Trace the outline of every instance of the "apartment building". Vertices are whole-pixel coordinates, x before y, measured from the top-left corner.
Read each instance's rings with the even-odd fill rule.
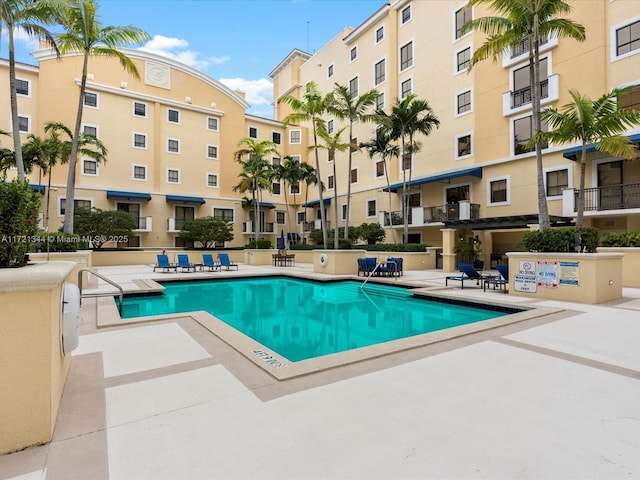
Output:
[[[271,73],[275,86],[276,118],[283,119],[289,112],[286,105],[276,101],[284,95],[299,95],[306,82],[314,80],[322,93],[330,92],[336,83],[349,86],[354,95],[374,88],[380,92],[378,108],[389,108],[391,104],[411,93],[429,102],[441,125],[428,136],[418,138],[423,148],[408,160],[391,159],[388,188],[381,159],[362,151],[353,155],[352,172],[348,172],[347,154],[336,153],[335,160],[325,156],[321,164],[321,176],[328,188],[329,202],[333,202],[332,188],[337,188],[341,226],[348,214],[352,225],[376,220],[388,228],[387,241],[402,239],[403,229],[401,202],[403,174],[410,178],[409,241],[439,245],[470,241],[481,246],[486,261],[497,260],[503,252],[520,248],[520,236],[538,223],[537,174],[534,152],[525,145],[531,134],[531,91],[528,75],[528,45],[524,42],[513,46],[496,61],[480,62],[469,72],[470,58],[485,39],[480,32],[460,33],[463,22],[492,14],[480,8],[464,11],[465,2],[396,0],[378,10],[357,28],[345,28],[312,57],[295,50]],[[583,43],[570,39],[548,38],[541,48],[542,106],[560,106],[570,102],[569,88],[596,98],[614,87],[637,85],[629,96],[619,101],[640,108],[640,2],[582,0],[570,2],[573,8],[569,17],[585,26],[587,38]],[[598,153],[591,145],[587,167],[587,198],[586,223],[605,231],[640,229],[640,160],[627,162]],[[575,216],[575,191],[580,177],[575,145],[548,145],[543,156],[545,186],[552,225],[569,225]],[[374,126],[363,122],[355,126],[354,138],[362,142],[372,138]],[[336,131],[347,124],[336,118],[326,117],[329,131]],[[351,181],[351,212],[346,212],[346,180]],[[631,139],[640,144],[640,129],[627,132]],[[333,179],[333,161],[337,162],[337,179]],[[392,211],[390,226],[386,212]]]
[[[274,120],[249,115],[244,97],[209,76],[173,60],[139,50],[123,50],[138,65],[140,80],[128,75],[114,59],[91,58],[82,129],[95,134],[109,147],[108,160],[104,165],[80,157],[77,168],[76,205],[129,211],[139,224],[128,245],[147,247],[182,246],[177,234],[186,220],[211,215],[233,220],[235,238],[228,246],[242,246],[255,236],[254,210],[246,200],[252,194],[234,191],[241,168],[233,156],[242,137],[275,141],[279,152],[270,159],[276,164],[284,154],[314,164],[309,125],[285,125],[281,122],[292,110],[279,99],[286,95],[300,96],[306,83],[313,80],[324,94],[340,83],[358,94],[375,88],[380,94],[376,107],[386,109],[410,93],[428,101],[441,123],[428,137],[418,137],[423,149],[410,156],[389,159],[387,181],[383,160],[362,150],[353,154],[351,172],[348,168],[348,153],[320,151],[320,178],[327,188],[323,196],[329,227],[380,222],[387,230],[387,242],[401,242],[403,237],[402,180],[410,179],[409,242],[423,242],[450,250],[454,243],[469,242],[481,247],[485,261],[497,261],[505,251],[519,249],[522,233],[536,226],[538,220],[535,154],[524,145],[531,135],[531,90],[528,78],[528,44],[514,45],[495,62],[485,60],[469,71],[470,57],[485,39],[479,32],[460,33],[463,22],[491,14],[479,8],[463,11],[464,1],[438,0],[423,1],[395,0],[376,11],[358,27],[346,27],[314,55],[294,48],[270,74],[274,84]],[[571,18],[586,27],[586,42],[549,37],[542,47],[542,106],[560,106],[570,102],[569,88],[595,98],[615,87],[636,86],[622,102],[640,109],[640,3],[622,0],[572,0]],[[52,120],[74,125],[82,57],[70,55],[58,60],[46,49],[34,53],[39,66],[18,65],[18,100],[22,141],[31,133],[42,136],[45,123]],[[606,231],[640,229],[640,159],[628,162],[609,157],[590,147],[587,168],[587,201],[585,223]],[[320,204],[315,186],[274,184],[271,193],[263,189],[259,205],[259,235],[274,242],[283,229],[291,240],[305,241],[311,229],[320,227]],[[576,145],[547,145],[543,157],[547,201],[553,225],[569,225],[574,218],[579,169]],[[43,193],[43,214],[48,204],[50,230],[60,228],[65,208],[66,165],[53,168],[51,189],[37,170],[30,175],[31,185]],[[0,61],[0,88],[5,112],[9,112],[7,61]],[[353,141],[362,142],[372,139],[375,125],[362,122],[354,125]],[[337,132],[348,123],[327,115],[328,131]],[[0,130],[11,131],[9,114],[0,118]],[[640,147],[640,128],[626,132]],[[347,211],[347,180],[351,190],[351,209]],[[334,193],[338,198],[338,219],[334,218]]]

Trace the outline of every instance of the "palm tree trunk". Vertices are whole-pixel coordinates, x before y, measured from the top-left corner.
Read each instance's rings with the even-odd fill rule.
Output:
[[[326,216],[324,208],[323,192],[322,187],[322,182],[320,174],[320,166],[318,149],[317,134],[315,123],[315,118],[312,118],[313,127],[313,131],[315,151],[316,175],[318,182],[320,208],[321,222],[323,238],[323,247],[326,251],[328,243],[328,236],[326,220]]]
[[[408,193],[405,164],[404,162],[405,148],[405,144],[404,137],[403,135],[402,140],[401,166],[403,173],[403,194],[402,198],[403,228],[403,239],[402,243],[404,244],[408,243]]]
[[[10,93],[11,119],[13,135],[14,152],[18,178],[21,182],[25,180],[25,172],[21,144],[21,139],[19,126],[16,85],[15,56],[13,24],[8,24],[9,53]]]
[[[338,216],[338,199],[336,177],[336,163],[335,152],[334,155],[333,169],[334,181],[334,217],[335,221],[334,230],[334,248],[336,251],[339,247],[339,239]]]
[[[388,209],[388,219],[393,238],[394,245],[397,242],[395,232],[392,222],[392,197],[390,187],[390,182],[388,172],[387,161],[386,156],[383,160],[384,164],[388,195],[388,200],[389,204]]]
[[[583,223],[584,210],[585,206],[585,187],[586,165],[587,154],[586,147],[587,143],[583,141],[582,148],[580,166],[579,190],[578,195],[577,215],[576,220],[576,227],[582,227]]]
[[[352,159],[353,149],[349,146],[348,172],[347,173],[347,213],[345,222],[344,235],[345,240],[349,238],[349,219],[350,213],[351,191],[351,181]],[[353,122],[350,118],[349,131],[349,142],[350,144],[353,137]]]

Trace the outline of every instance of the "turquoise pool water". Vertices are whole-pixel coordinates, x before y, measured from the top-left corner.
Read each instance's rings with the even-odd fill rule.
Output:
[[[358,281],[317,282],[287,277],[251,278],[163,283],[165,294],[137,297],[125,297],[122,318],[127,318],[204,310],[293,362],[353,349],[502,316],[509,313],[416,298],[406,288],[368,283],[362,291]]]

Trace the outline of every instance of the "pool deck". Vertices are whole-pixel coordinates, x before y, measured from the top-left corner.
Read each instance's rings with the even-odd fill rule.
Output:
[[[445,273],[436,270],[408,271],[400,280],[413,286],[480,301],[550,308],[553,313],[383,356],[280,381],[238,352],[188,315],[177,315],[160,321],[96,328],[97,299],[84,300],[80,342],[67,379],[52,443],[0,457],[0,479],[186,479],[621,479],[640,478],[640,289],[623,288],[623,298],[606,304],[592,305],[515,297],[477,287],[445,286]],[[238,271],[205,273],[154,273],[149,265],[98,268],[128,292],[151,290],[155,279],[221,277],[286,273],[320,278],[307,263],[289,267],[254,267],[241,264]],[[111,288],[100,282],[97,290]]]

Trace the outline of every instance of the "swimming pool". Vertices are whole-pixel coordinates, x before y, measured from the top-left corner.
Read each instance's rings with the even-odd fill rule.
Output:
[[[363,290],[359,281],[343,281],[321,282],[288,277],[259,277],[215,280],[162,283],[165,288],[164,294],[139,297],[125,297],[122,318],[142,317],[203,310],[217,318],[291,362],[296,362],[459,326],[504,316],[510,312],[415,298],[407,288],[368,283]]]

